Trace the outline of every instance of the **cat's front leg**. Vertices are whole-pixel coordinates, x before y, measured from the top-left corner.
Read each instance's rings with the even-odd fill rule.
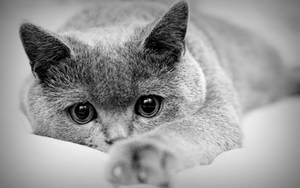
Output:
[[[117,143],[111,150],[110,155],[111,156],[107,171],[108,179],[112,184],[117,185],[145,184],[154,185],[160,187],[170,187],[170,179],[178,167],[179,164],[174,152],[163,143],[159,138],[151,137],[147,137],[143,138],[131,139],[130,140]]]
[[[231,105],[221,106],[216,106],[210,105],[191,116],[177,121],[164,124],[146,134],[118,142],[113,146],[110,152],[110,159],[107,173],[109,181],[116,185],[128,185],[140,183],[154,185],[162,187],[166,187],[170,186],[172,174],[180,170],[197,165],[203,165],[210,164],[216,156],[225,151],[240,147],[241,141],[241,135],[237,115],[234,109]]]

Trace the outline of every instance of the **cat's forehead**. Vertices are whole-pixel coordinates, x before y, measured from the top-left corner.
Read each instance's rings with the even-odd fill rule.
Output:
[[[90,56],[92,64],[90,68],[93,69],[93,76],[94,84],[91,89],[91,95],[93,99],[100,103],[104,103],[110,106],[127,106],[132,100],[135,96],[136,90],[134,74],[135,64],[131,63],[125,58],[118,54],[114,51],[103,53],[99,49],[95,49],[99,52],[98,53],[94,52]]]
[[[156,91],[163,87],[168,87],[158,77],[164,74],[164,68],[160,66],[164,64],[166,61],[155,56],[147,54],[144,50],[140,48],[140,44],[136,38],[127,40],[121,43],[109,42],[102,41],[93,46],[87,44],[73,37],[68,36],[66,39],[68,45],[72,51],[72,62],[69,62],[68,68],[68,72],[74,75],[67,75],[75,78],[73,80],[71,84],[74,88],[79,84],[94,102],[104,107],[112,108],[119,107],[127,107],[135,102],[138,96],[145,94],[147,90],[153,90],[154,87]],[[169,81],[172,77],[167,77]],[[163,89],[162,90],[167,91],[167,89]],[[153,82],[150,80],[156,80]]]
[[[145,60],[138,56],[136,51],[130,47],[104,44],[99,44],[93,47],[73,41],[74,59],[73,63],[77,65],[69,68],[76,69],[75,74],[81,75],[81,78],[86,80],[76,80],[79,82],[87,89],[89,94],[93,101],[103,106],[111,107],[120,106],[120,107],[129,105],[134,101],[138,94],[138,89],[137,82],[144,78],[146,78],[153,74],[151,67],[147,66]],[[83,74],[88,76],[82,77]]]

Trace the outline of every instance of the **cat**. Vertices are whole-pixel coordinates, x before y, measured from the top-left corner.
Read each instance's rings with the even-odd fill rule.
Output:
[[[33,75],[26,82],[26,88],[22,93],[22,108],[31,124],[34,134],[41,135],[85,145],[109,153],[110,159],[107,165],[107,180],[116,185],[126,185],[142,183],[163,187],[169,187],[174,173],[193,166],[209,164],[222,152],[242,147],[241,119],[247,112],[297,92],[300,84],[283,64],[277,51],[258,36],[220,19],[200,13],[191,16],[187,1],[180,1],[171,5],[157,1],[105,1],[101,6],[87,9],[76,15],[55,33],[30,23],[22,23],[19,31],[21,40],[29,60]]]

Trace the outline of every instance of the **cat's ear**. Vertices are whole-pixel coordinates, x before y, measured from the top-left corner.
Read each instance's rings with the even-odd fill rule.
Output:
[[[34,25],[30,23],[23,23],[20,27],[19,32],[22,43],[26,53],[30,61],[32,71],[36,73],[40,77],[42,77],[45,70],[49,68],[52,65],[56,64],[58,61],[71,56],[71,50],[59,37],[52,33],[41,28],[41,27]]]
[[[173,55],[178,58],[184,50],[185,42],[185,37],[187,29],[188,22],[189,16],[189,12],[188,3],[185,1],[180,1],[172,6],[155,24],[148,36],[145,39],[143,44],[145,49],[149,49],[159,54],[167,53]]]

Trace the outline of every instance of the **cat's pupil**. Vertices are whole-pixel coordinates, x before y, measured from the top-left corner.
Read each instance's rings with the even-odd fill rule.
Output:
[[[78,124],[85,124],[91,121],[96,118],[96,112],[94,108],[91,103],[86,102],[88,103],[79,103],[75,104],[69,108],[69,111],[68,111],[73,121]]]
[[[83,104],[84,105],[79,105],[75,108],[75,112],[78,118],[80,119],[84,119],[88,117],[90,112],[89,108],[88,106]]]
[[[147,98],[145,99],[144,99],[141,105],[141,107],[144,111],[146,113],[151,113],[155,110],[156,106],[156,102],[151,98]]]
[[[136,114],[137,114],[143,117],[150,118],[155,116],[159,112],[161,105],[162,97],[154,95],[149,95],[147,96],[141,96],[138,100],[135,107]]]

